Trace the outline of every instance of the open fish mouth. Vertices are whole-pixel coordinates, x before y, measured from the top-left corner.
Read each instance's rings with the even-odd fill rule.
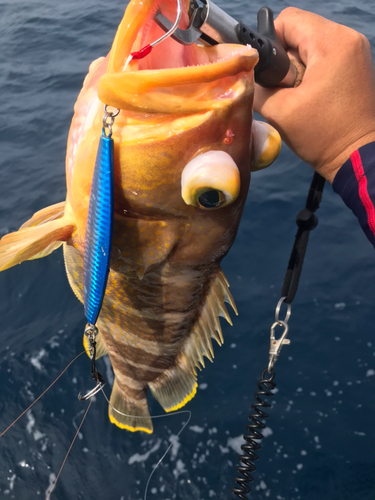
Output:
[[[126,94],[136,94],[149,92],[158,89],[170,89],[176,86],[184,86],[184,94],[187,99],[190,95],[201,96],[202,92],[196,87],[193,91],[185,86],[206,84],[230,77],[232,81],[220,82],[221,92],[216,93],[209,92],[208,102],[220,98],[246,73],[253,79],[253,70],[258,60],[258,53],[253,47],[234,44],[220,44],[210,47],[199,44],[183,45],[170,37],[155,45],[150,53],[142,59],[133,59],[127,64],[129,55],[158,40],[164,33],[154,19],[157,12],[161,12],[166,17],[172,21],[177,18],[177,0],[133,0],[128,6],[115,38],[108,63],[107,73],[100,82],[98,92],[102,101],[122,109],[146,107],[150,110],[150,106],[143,106],[133,100],[133,106]],[[182,13],[179,26],[182,30],[189,26],[189,0],[182,0]]]
[[[115,72],[124,71],[126,60],[130,53],[136,52],[160,38],[165,33],[154,20],[156,13],[160,12],[172,21],[177,17],[177,0],[133,0],[128,6],[123,21],[120,26],[114,43],[113,58],[110,65]],[[132,60],[129,66],[129,71],[140,70],[152,70],[186,68],[197,66],[202,66],[242,56],[253,60],[249,67],[253,67],[253,62],[257,63],[257,51],[250,47],[231,44],[222,44],[212,47],[206,47],[198,44],[182,45],[170,37],[154,47],[150,54],[140,60]],[[189,0],[182,0],[182,12],[179,27],[183,29],[187,28],[189,24]]]

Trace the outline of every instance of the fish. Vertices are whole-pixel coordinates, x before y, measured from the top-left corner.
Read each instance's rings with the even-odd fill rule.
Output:
[[[225,302],[229,303],[237,315],[236,307],[220,264],[232,246],[237,233],[249,188],[251,172],[267,167],[276,159],[281,147],[280,135],[270,125],[253,120],[254,68],[258,61],[258,52],[249,46],[222,44],[209,47],[199,44],[184,46],[170,38],[155,46],[146,58],[129,60],[130,53],[141,49],[164,34],[153,18],[159,9],[170,19],[176,18],[176,0],[131,0],[116,33],[110,53],[92,62],[75,106],[67,143],[66,166],[66,200],[38,211],[16,231],[0,239],[0,272],[28,260],[46,257],[62,245],[68,281],[75,295],[83,303],[83,261],[91,186],[98,147],[102,131],[103,105],[121,110],[113,125],[114,157],[114,213],[110,267],[106,289],[97,325],[98,329],[96,358],[108,355],[114,371],[114,380],[108,410],[110,421],[122,429],[152,433],[153,427],[147,403],[148,389],[167,413],[181,408],[196,395],[198,373],[214,355],[212,339],[222,346],[223,340],[220,316],[232,324]],[[183,0],[180,28],[185,29],[189,23],[189,0]],[[88,341],[84,335],[84,348],[89,351]]]

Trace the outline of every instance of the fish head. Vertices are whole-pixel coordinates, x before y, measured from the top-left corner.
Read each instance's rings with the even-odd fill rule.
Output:
[[[246,199],[254,156],[252,133],[252,112],[254,88],[254,68],[258,60],[258,52],[249,46],[222,43],[211,47],[197,44],[183,45],[169,37],[154,47],[145,58],[129,60],[129,55],[159,39],[164,33],[153,19],[158,9],[170,20],[176,19],[176,0],[133,0],[129,4],[116,34],[110,54],[92,66],[76,105],[67,162],[68,199],[77,223],[74,245],[83,250],[89,197],[97,147],[102,130],[103,104],[120,110],[113,127],[115,183],[114,254],[112,264],[129,273],[135,268],[140,276],[149,268],[168,259],[191,266],[203,266],[220,260],[228,251],[234,240]],[[189,0],[182,0],[182,14],[179,28],[186,29],[189,24]]]

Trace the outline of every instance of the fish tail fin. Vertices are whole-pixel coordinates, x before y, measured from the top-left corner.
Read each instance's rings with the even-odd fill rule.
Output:
[[[120,386],[117,380],[115,379],[110,399],[109,412],[109,418],[112,423],[121,428],[132,432],[141,431],[148,433],[153,433],[153,426],[149,412],[147,403],[146,392],[145,390],[139,393],[139,397],[137,399],[131,398],[129,396]]]
[[[70,237],[75,227],[73,222],[64,216],[64,210],[65,202],[44,209],[38,212],[17,231],[3,236],[0,241],[0,272],[26,260],[31,260],[47,256],[55,250],[65,241]]]
[[[197,388],[196,374],[186,370],[178,364],[176,365],[168,369],[148,385],[153,395],[157,400],[166,412],[176,411],[182,407],[195,396]]]

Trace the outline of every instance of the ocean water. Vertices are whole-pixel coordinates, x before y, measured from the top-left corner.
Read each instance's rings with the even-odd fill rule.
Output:
[[[304,205],[312,171],[284,146],[277,162],[267,170],[253,175],[246,207],[236,242],[223,263],[239,312],[232,327],[224,324],[225,346],[215,348],[215,362],[200,373],[198,395],[185,407],[193,413],[186,430],[176,439],[186,414],[156,420],[152,436],[124,432],[109,423],[104,397],[96,397],[51,498],[55,500],[137,500],[143,498],[146,482],[152,469],[171,442],[173,447],[151,479],[147,499],[205,500],[229,498],[239,450],[258,377],[268,361],[269,332],[296,229],[295,216]],[[297,500],[373,500],[375,496],[375,434],[373,425],[375,408],[374,253],[354,218],[328,185],[319,212],[320,224],[311,236],[299,289],[289,321],[291,345],[284,347],[275,368],[277,387],[253,484],[252,499]],[[64,155],[73,106],[91,61],[107,53],[127,3],[90,0],[0,0],[0,235],[15,230],[37,210],[65,199]],[[60,249],[45,259],[29,262],[0,274],[0,433],[51,383],[82,348],[83,309],[68,286]],[[71,366],[63,377],[0,441],[0,499],[43,499],[55,478],[87,405],[78,401],[77,394],[91,387],[89,359],[83,356]],[[319,1],[294,3],[365,33],[375,51],[375,2],[364,0]],[[228,13],[255,27],[257,10],[263,5],[255,2],[216,0]],[[293,2],[274,0],[267,4],[277,13]],[[113,376],[105,359],[98,366],[109,382]],[[160,406],[151,400],[151,414],[161,414]]]

